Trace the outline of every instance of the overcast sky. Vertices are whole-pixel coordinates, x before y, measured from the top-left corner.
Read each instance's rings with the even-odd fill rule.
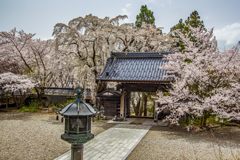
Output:
[[[101,17],[106,17],[104,16],[113,17],[121,14],[125,14],[129,16],[128,22],[134,22],[135,18],[139,11],[141,5],[146,4],[154,13],[156,20],[156,25],[163,27],[166,34],[172,26],[178,22],[180,18],[186,19],[193,10],[197,10],[204,21],[205,25],[208,29],[214,27],[215,31],[215,34],[221,48],[228,48],[240,41],[240,15],[239,11],[240,5],[240,0],[0,0],[0,31],[8,31],[15,27],[19,30],[22,29],[26,32],[37,33],[36,37],[39,37],[45,39],[51,38],[54,25],[59,22],[67,23],[71,19],[88,14],[92,14]]]

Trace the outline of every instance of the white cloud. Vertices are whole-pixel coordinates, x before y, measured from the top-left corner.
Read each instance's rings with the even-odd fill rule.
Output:
[[[159,3],[156,5],[159,5],[161,7],[172,6],[173,2],[173,0],[149,0],[145,1],[147,0],[142,0],[143,5],[144,3],[147,4],[153,4],[153,5],[157,3]]]
[[[172,6],[173,2],[172,0],[167,0],[167,4],[170,6]]]
[[[131,10],[131,3],[128,3],[124,6],[125,7],[121,9],[121,14],[129,16],[131,15],[130,8]]]
[[[217,40],[220,41],[225,42],[223,43],[227,46],[234,45],[239,41],[240,41],[240,23],[232,23],[234,24],[227,25],[222,28],[216,29],[215,29],[214,33],[216,37]]]
[[[148,0],[147,3],[155,3],[157,1],[155,0]]]
[[[132,4],[131,3],[127,3],[124,7],[124,8],[121,9],[121,15],[127,15],[128,17],[128,19],[125,19],[124,22],[127,23],[128,23],[131,15],[131,8]]]
[[[159,6],[162,8],[167,7],[171,7],[173,4],[173,0],[160,0],[159,3],[160,1]]]

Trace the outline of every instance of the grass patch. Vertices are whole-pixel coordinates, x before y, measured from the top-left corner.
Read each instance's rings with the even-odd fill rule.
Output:
[[[37,112],[41,110],[43,108],[51,108],[55,111],[56,111],[63,108],[69,104],[74,102],[76,100],[74,99],[67,99],[66,101],[59,103],[52,103],[47,106],[48,107],[42,107],[44,106],[41,101],[40,103],[38,100],[33,100],[30,104],[26,105],[24,105],[18,110],[21,112]]]

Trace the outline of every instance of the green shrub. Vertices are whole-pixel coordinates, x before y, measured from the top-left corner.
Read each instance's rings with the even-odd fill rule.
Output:
[[[18,110],[21,112],[37,112],[39,109],[39,103],[36,101],[31,102],[29,105],[25,105],[23,106]]]

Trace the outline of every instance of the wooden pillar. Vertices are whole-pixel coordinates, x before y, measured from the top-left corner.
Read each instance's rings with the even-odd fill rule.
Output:
[[[155,101],[154,104],[154,122],[158,122],[158,115],[159,113],[158,102]]]
[[[124,111],[125,113],[125,91],[123,91],[120,99],[120,117],[123,118],[124,118],[125,114]]]
[[[129,90],[126,95],[126,117],[127,119],[130,115],[130,105],[131,93]]]

